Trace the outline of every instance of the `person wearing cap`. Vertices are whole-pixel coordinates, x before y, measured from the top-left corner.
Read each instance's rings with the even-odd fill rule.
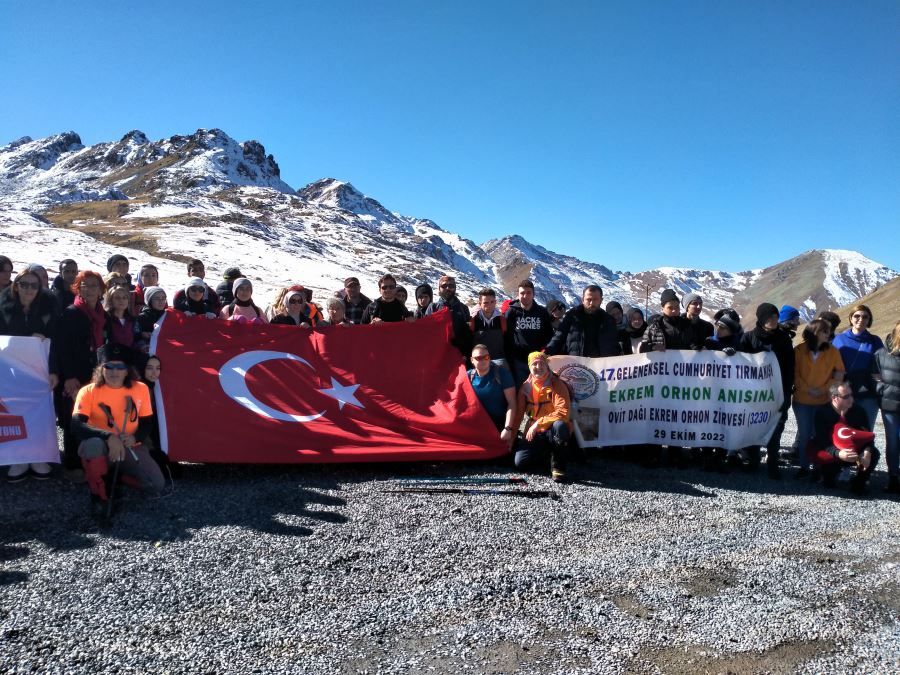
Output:
[[[163,315],[168,305],[165,290],[158,286],[151,286],[144,289],[145,306],[141,311],[137,318],[138,328],[141,334],[141,338],[145,346],[149,345],[149,341],[155,326]]]
[[[427,309],[433,301],[433,288],[427,283],[418,284],[415,290],[416,309],[414,312],[414,318],[418,320],[424,317]]]
[[[703,345],[703,340],[699,338],[692,321],[680,313],[681,307],[677,294],[671,289],[665,289],[661,294],[660,300],[662,313],[650,321],[642,339],[640,352],[661,351],[668,349],[701,349]]]
[[[59,262],[59,274],[53,281],[51,285],[51,291],[57,300],[58,308],[60,313],[67,307],[74,302],[75,296],[71,291],[71,286],[78,273],[78,266],[76,261],[72,259],[65,259]]]
[[[530,375],[527,362],[528,356],[531,352],[544,350],[554,334],[551,318],[545,307],[535,301],[535,284],[528,278],[518,283],[517,294],[517,302],[511,302],[506,312],[507,325],[505,351],[506,358],[518,387]]]
[[[546,309],[551,318],[551,325],[554,331],[558,328],[566,312],[566,305],[562,300],[552,299],[547,302]]]
[[[361,324],[364,313],[366,309],[373,301],[360,292],[361,286],[358,277],[349,277],[344,280],[343,289],[336,291],[334,295],[343,300],[345,307],[345,318],[354,324]]]
[[[802,342],[794,348],[795,360],[795,373],[792,406],[797,424],[797,430],[794,446],[797,450],[797,455],[799,467],[798,478],[808,475],[810,460],[806,452],[806,446],[815,434],[814,424],[816,411],[821,407],[829,404],[829,387],[844,380],[844,365],[839,353],[829,342],[830,324],[822,319],[815,319],[805,326],[802,335]]]
[[[796,336],[796,332],[800,322],[800,312],[794,307],[786,304],[781,307],[779,314],[779,324],[784,331],[789,334],[791,340]]]
[[[412,314],[396,297],[397,281],[391,274],[385,274],[378,281],[380,297],[370,303],[363,314],[361,324],[367,324],[389,322],[414,321]]]
[[[217,285],[215,291],[219,301],[219,308],[230,303],[234,300],[233,285],[235,280],[239,278],[243,278],[242,272],[236,267],[228,267],[223,274],[223,281]]]
[[[715,333],[713,324],[701,318],[701,314],[703,306],[703,298],[697,293],[692,292],[685,295],[682,301],[683,306],[685,310],[685,317],[689,319],[692,323],[697,344],[701,344]]]
[[[233,286],[234,300],[222,308],[219,317],[223,319],[240,323],[263,324],[269,323],[268,319],[263,312],[252,300],[253,287],[249,279],[242,277],[234,281]]]
[[[221,309],[221,301],[216,291],[205,282],[205,265],[201,260],[194,258],[187,263],[187,275],[189,279],[194,278],[198,278],[204,281],[205,288],[204,299],[211,308],[211,311],[218,315]],[[186,294],[183,287],[177,290],[172,301],[172,306],[176,307],[183,303],[186,299]]]
[[[488,351],[491,361],[508,369],[505,357],[505,351],[506,317],[501,314],[497,308],[497,298],[494,289],[487,287],[479,291],[478,302],[478,311],[470,320],[470,328],[476,345],[485,347]]]
[[[90,383],[79,389],[75,401],[71,424],[71,433],[79,440],[78,451],[91,495],[92,510],[97,515],[104,513],[109,495],[107,480],[110,463],[120,462],[120,474],[125,484],[142,489],[160,491],[164,486],[164,479],[158,466],[142,443],[151,434],[153,412],[149,390],[132,368],[132,352],[121,345],[104,345],[97,353],[98,364]]]
[[[451,341],[465,358],[469,356],[472,348],[472,335],[469,323],[471,316],[469,308],[460,301],[456,294],[457,285],[454,277],[445,274],[439,280],[439,298],[430,304],[425,312],[426,316],[445,309],[450,311],[452,319],[453,335]]]
[[[550,460],[551,477],[556,483],[566,480],[567,447],[572,431],[570,416],[571,403],[568,387],[550,369],[547,354],[535,351],[527,356],[529,375],[519,389],[517,397],[515,416],[510,426],[518,431],[525,420],[525,434],[517,440],[515,447],[514,463],[517,468],[530,470]]]
[[[183,289],[184,293],[183,297],[174,305],[174,309],[183,313],[188,316],[200,316],[210,319],[214,319],[218,316],[215,310],[215,304],[204,281],[198,277],[194,277],[189,279]]]
[[[791,337],[779,326],[779,309],[771,303],[762,303],[757,308],[756,313],[757,321],[754,329],[743,334],[740,341],[740,351],[748,353],[772,352],[777,359],[781,376],[784,400],[777,425],[767,445],[767,471],[770,478],[775,479],[780,478],[779,461],[781,438],[791,404],[791,397],[794,385],[795,369],[795,357]],[[760,464],[760,447],[747,448],[751,470]]]
[[[305,288],[301,285],[295,285],[288,288],[282,297],[281,306],[277,308],[271,322],[273,324],[309,327],[315,327],[321,318],[317,308],[307,302]]]
[[[603,296],[601,287],[591,283],[582,291],[582,303],[567,313],[544,350],[550,355],[561,354],[588,357],[599,357],[618,356],[620,352],[618,340],[618,331],[615,321],[601,306]]]

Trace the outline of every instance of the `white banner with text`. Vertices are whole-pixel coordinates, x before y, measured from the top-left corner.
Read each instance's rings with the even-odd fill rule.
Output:
[[[663,352],[604,358],[552,356],[550,366],[568,385],[572,394],[575,431],[582,448],[640,444],[672,445],[682,447],[717,447],[732,449],[765,444],[774,431],[784,399],[779,366],[772,353],[726,355],[715,351],[668,350]]]
[[[18,337],[0,336],[0,465],[46,462],[60,462],[56,431],[52,392],[49,385],[48,359],[49,351],[49,340],[34,337]]]

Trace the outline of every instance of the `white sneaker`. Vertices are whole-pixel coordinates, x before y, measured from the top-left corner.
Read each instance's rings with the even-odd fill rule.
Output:
[[[7,476],[7,481],[11,483],[21,482],[27,478],[29,470],[29,464],[25,464],[17,464],[10,466]]]
[[[49,478],[52,470],[48,463],[31,463],[30,468],[32,475],[39,480],[45,480]]]

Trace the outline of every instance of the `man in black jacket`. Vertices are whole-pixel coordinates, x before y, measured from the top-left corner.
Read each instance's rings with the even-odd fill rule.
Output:
[[[615,320],[601,306],[603,295],[601,287],[592,284],[583,289],[581,305],[573,308],[566,314],[545,350],[550,355],[562,354],[589,357],[597,357],[618,356],[620,352],[617,336],[617,328]]]
[[[779,421],[767,445],[767,469],[769,477],[775,479],[780,478],[779,465],[779,455],[781,438],[791,405],[791,398],[794,382],[795,357],[791,339],[779,325],[779,309],[771,303],[761,303],[756,310],[757,322],[754,329],[743,334],[740,341],[740,351],[747,353],[773,352],[779,364],[784,396],[784,400]],[[751,467],[759,464],[760,448],[748,448]]]

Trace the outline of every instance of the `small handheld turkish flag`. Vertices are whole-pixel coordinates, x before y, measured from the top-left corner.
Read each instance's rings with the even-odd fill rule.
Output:
[[[859,451],[872,444],[874,440],[875,434],[868,431],[855,429],[849,426],[843,421],[838,421],[833,428],[833,436],[832,441],[835,447],[841,450],[848,450]]]

